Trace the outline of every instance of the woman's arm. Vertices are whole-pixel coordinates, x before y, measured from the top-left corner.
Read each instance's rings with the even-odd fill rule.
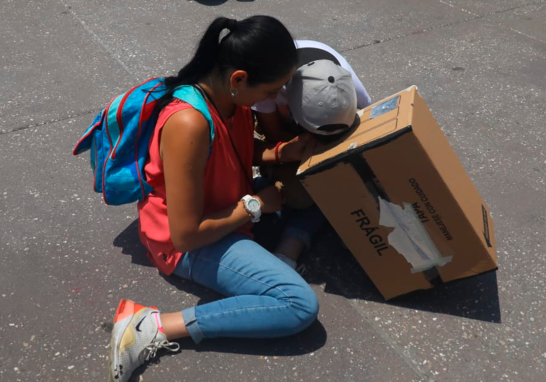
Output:
[[[184,252],[198,248],[217,241],[251,220],[241,201],[226,209],[203,217],[204,191],[204,177],[207,158],[209,151],[209,126],[202,114],[193,109],[187,109],[176,113],[168,120],[163,128],[161,139],[160,150],[164,166],[167,202],[167,209],[172,243],[178,252]]]

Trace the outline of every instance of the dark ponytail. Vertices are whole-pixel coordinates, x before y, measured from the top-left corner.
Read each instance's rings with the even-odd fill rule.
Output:
[[[255,16],[239,21],[222,17],[215,19],[208,28],[199,43],[194,58],[179,71],[178,75],[165,78],[167,93],[160,101],[160,107],[166,106],[172,99],[173,92],[176,87],[182,85],[194,84],[217,68],[222,76],[229,68],[247,71],[248,75],[248,84],[252,86],[257,84],[273,82],[285,75],[296,66],[297,60],[296,48],[292,36],[280,21],[270,16]],[[226,28],[229,32],[220,42],[220,34]]]

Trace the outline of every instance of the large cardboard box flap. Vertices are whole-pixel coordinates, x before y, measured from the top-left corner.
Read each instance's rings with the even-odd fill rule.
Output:
[[[411,87],[361,111],[361,124],[331,145],[321,145],[308,154],[297,173],[301,182],[382,294],[387,299],[419,289],[427,289],[439,281],[446,282],[486,272],[497,268],[493,223],[488,209],[416,88]]]

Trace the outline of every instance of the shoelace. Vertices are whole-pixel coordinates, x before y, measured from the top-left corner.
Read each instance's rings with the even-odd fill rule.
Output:
[[[180,346],[178,343],[174,342],[170,342],[167,340],[163,340],[163,341],[152,343],[145,347],[148,351],[148,353],[145,358],[145,362],[153,358],[155,358],[156,355],[158,350],[163,348],[172,352],[176,352],[180,350]]]
[[[307,266],[303,263],[298,266],[297,265],[296,272],[299,273],[301,277],[305,276],[308,273]]]

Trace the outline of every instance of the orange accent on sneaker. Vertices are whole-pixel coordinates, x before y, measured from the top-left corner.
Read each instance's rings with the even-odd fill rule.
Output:
[[[145,309],[149,307],[139,304],[138,304],[131,300],[127,299],[122,299],[119,304],[116,313],[114,320],[114,323],[121,321],[135,314],[142,309]],[[152,307],[152,308],[157,310],[157,308]]]
[[[119,322],[135,314],[142,309],[149,308],[146,306],[138,304],[131,300],[126,299],[122,299],[120,302],[116,311],[116,314],[114,319],[114,323]],[[156,310],[158,308],[151,307]]]
[[[118,305],[114,319],[114,323],[121,321],[126,318],[132,314],[132,308],[134,304],[134,302],[130,300],[124,299],[122,299]]]
[[[137,313],[139,310],[144,309],[149,307],[142,305],[135,303],[134,302],[134,306],[133,310],[134,309],[133,313]]]

